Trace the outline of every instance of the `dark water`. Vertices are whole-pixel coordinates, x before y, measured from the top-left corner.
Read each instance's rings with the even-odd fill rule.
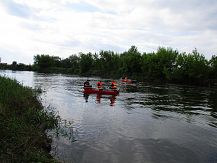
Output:
[[[23,72],[1,71],[0,74],[15,78],[23,84],[36,88],[40,87],[43,91],[41,96],[42,102],[45,107],[53,107],[58,112],[62,119],[72,122],[71,130],[70,134],[60,134],[60,137],[54,138],[52,154],[63,162],[84,163],[141,163],[145,162],[150,163],[183,163],[185,162],[196,163],[200,162],[217,163],[217,90],[213,88],[212,89],[199,87],[172,85],[154,85],[146,83],[138,83],[138,85],[128,86],[122,86],[121,91],[119,96],[113,97],[107,96],[99,97],[91,94],[88,98],[83,96],[82,91],[82,86],[86,78],[61,75],[42,74],[30,72]],[[88,78],[95,83],[98,79],[96,78]]]

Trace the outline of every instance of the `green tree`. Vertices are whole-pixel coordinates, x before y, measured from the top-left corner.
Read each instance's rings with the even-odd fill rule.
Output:
[[[210,68],[210,75],[209,75],[211,79],[217,79],[217,56],[214,55],[214,57],[213,55],[209,62]]]
[[[15,61],[13,61],[11,66],[12,70],[16,70],[17,68],[17,62]]]
[[[184,54],[178,56],[176,62],[176,68],[174,71],[174,78],[177,79],[187,82],[201,83],[201,82],[205,81],[208,77],[209,68],[208,66],[208,62],[203,55],[199,54],[197,50],[195,49],[190,54],[186,55],[186,53],[182,53]]]
[[[133,46],[131,46],[131,47],[128,51],[121,54],[120,57],[120,62],[121,66],[120,69],[120,73],[130,76],[134,75],[139,74],[142,72],[142,58],[141,54],[138,50],[137,47]]]
[[[41,71],[45,71],[49,69],[47,68],[56,67],[60,66],[61,59],[59,57],[46,55],[42,54],[43,55],[38,55],[34,56],[34,63],[35,67],[36,67]]]
[[[92,54],[90,53],[86,54],[82,53],[80,53],[80,73],[84,75],[90,75],[91,73],[91,69],[93,65],[94,61],[93,60]]]
[[[163,80],[170,80],[171,78],[172,72],[175,67],[175,64],[178,53],[177,51],[170,48],[168,48],[160,47],[155,54],[154,52],[152,53],[146,54],[145,52],[143,55],[143,65],[142,67],[143,73],[147,74],[150,78],[155,78]]]

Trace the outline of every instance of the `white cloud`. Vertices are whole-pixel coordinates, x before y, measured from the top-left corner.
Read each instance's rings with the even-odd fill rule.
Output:
[[[89,1],[85,0],[81,1],[77,0],[64,0],[60,1],[56,0],[48,1],[28,0],[0,1],[0,19],[1,23],[0,30],[0,55],[2,60],[10,63],[17,59],[18,62],[31,63],[34,55],[44,53],[53,55],[57,55],[64,58],[70,55],[81,51],[82,52],[105,50],[123,51],[128,49],[132,45],[136,45],[139,50],[149,52],[155,50],[160,46],[168,46],[178,50],[190,52],[195,48],[209,57],[217,52],[217,2],[210,0],[201,2],[194,0],[185,1],[177,0],[134,0],[136,1],[124,0],[115,1],[109,0],[93,0]]]

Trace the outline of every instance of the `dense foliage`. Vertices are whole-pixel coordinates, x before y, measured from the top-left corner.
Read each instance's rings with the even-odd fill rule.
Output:
[[[30,88],[22,86],[14,80],[8,79],[9,78],[0,77],[0,141],[0,158],[1,162],[56,162],[49,153],[51,143],[51,139],[46,136],[46,130],[54,128],[58,124],[58,120],[52,112],[46,112],[38,101],[34,92]]]
[[[6,70],[7,69],[13,70],[24,71],[31,71],[32,70],[32,66],[30,65],[26,65],[22,63],[18,63],[15,61],[13,61],[12,64],[0,63],[0,69]]]
[[[34,57],[34,69],[38,71],[49,72],[61,72],[73,74],[84,75],[94,75],[106,77],[116,77],[118,78],[124,75],[126,75],[135,79],[140,79],[176,82],[183,83],[202,84],[206,84],[206,85],[215,83],[217,79],[217,57],[213,56],[209,61],[201,54],[195,49],[189,54],[185,53],[181,53],[176,50],[169,48],[160,47],[157,52],[147,53],[140,53],[134,45],[129,50],[120,54],[116,53],[112,51],[101,51],[98,53],[86,53],[88,54],[81,53],[72,55],[66,59],[62,59],[58,57],[46,55],[38,55]]]

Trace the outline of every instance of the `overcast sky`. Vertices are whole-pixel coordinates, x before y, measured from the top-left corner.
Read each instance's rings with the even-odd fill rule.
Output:
[[[159,46],[170,47],[181,52],[190,52],[196,48],[209,59],[213,55],[217,55],[217,0],[40,0],[0,0],[0,56],[3,62],[11,63],[15,61],[28,64],[33,62],[33,56],[37,54],[45,54],[56,55],[65,58],[72,54],[80,52],[97,52],[101,50],[111,50],[117,52],[122,52],[128,50],[131,45],[136,45],[141,52],[149,52],[156,51]]]

